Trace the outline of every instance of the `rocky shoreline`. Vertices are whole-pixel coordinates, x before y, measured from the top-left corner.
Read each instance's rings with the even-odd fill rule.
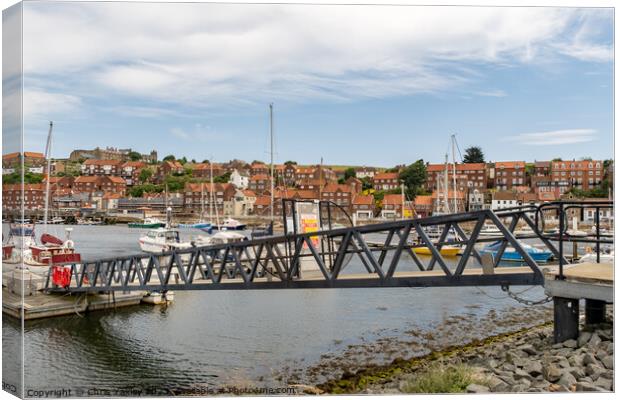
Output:
[[[363,368],[353,373],[345,372],[338,378],[317,385],[316,390],[307,390],[306,393],[342,393],[397,394],[408,393],[412,384],[424,373],[438,366],[462,365],[473,372],[473,381],[460,391],[472,393],[497,392],[552,392],[613,391],[613,326],[611,322],[592,326],[583,326],[578,340],[569,340],[563,343],[553,344],[552,337],[553,325],[549,322],[538,325],[473,341],[467,344],[446,347],[423,356],[407,359],[397,358],[387,365]],[[608,309],[608,321],[612,321],[612,312]]]

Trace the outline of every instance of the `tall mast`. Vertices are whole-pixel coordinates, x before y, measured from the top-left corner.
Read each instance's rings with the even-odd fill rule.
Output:
[[[456,190],[456,167],[455,150],[455,146],[456,138],[454,133],[451,137],[452,147],[452,151],[453,173],[453,196],[454,212],[457,213],[458,211],[457,205]]]
[[[448,173],[448,155],[446,152],[445,158],[445,162],[444,181],[444,194],[443,198],[446,212],[450,214],[449,195]]]
[[[201,182],[201,206],[200,217],[200,221],[198,222],[203,222],[204,216],[204,182]]]
[[[274,151],[273,128],[273,103],[269,103],[270,117],[270,171],[271,177],[270,181],[271,205],[270,210],[271,208],[270,216],[272,223],[274,220],[274,163],[273,157]]]
[[[50,121],[45,153],[46,159],[47,157],[46,176],[45,198],[44,201],[44,231],[48,230],[47,229],[48,217],[49,210],[50,185],[51,171],[51,157],[52,133],[53,123],[54,122]]]
[[[210,205],[211,211],[213,208],[213,203],[215,202],[216,198],[214,192],[213,171],[213,163],[212,158],[209,163],[210,167],[210,195],[211,199],[210,201]],[[215,210],[216,223],[219,229],[220,229],[219,216],[217,209],[217,204]]]

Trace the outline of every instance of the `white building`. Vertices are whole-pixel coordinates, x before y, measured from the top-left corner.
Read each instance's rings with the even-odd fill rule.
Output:
[[[237,188],[242,189],[247,189],[248,187],[249,181],[249,177],[240,173],[236,168],[232,173],[231,173],[229,182],[236,186]]]

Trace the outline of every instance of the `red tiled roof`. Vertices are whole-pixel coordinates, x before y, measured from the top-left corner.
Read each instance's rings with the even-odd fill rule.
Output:
[[[270,206],[271,204],[271,197],[269,196],[258,196],[255,201],[254,206]]]
[[[254,191],[247,189],[243,190],[242,189],[242,193],[247,197],[256,197],[256,193]]]
[[[255,175],[251,177],[250,176],[250,181],[266,180],[268,181],[270,180],[270,176],[263,174],[257,174],[259,175]]]
[[[44,159],[45,157],[43,153],[35,152],[24,152],[24,156],[26,157],[35,158],[42,158]]]
[[[116,176],[104,176],[106,177],[102,177],[102,179],[108,179],[114,183],[120,184],[124,184],[126,183],[124,179],[120,177]]]
[[[2,156],[3,160],[9,160],[14,158],[18,158],[20,154],[19,152],[12,152],[14,153],[9,153],[5,154]]]
[[[396,205],[402,205],[402,196],[399,194],[386,194],[383,199],[382,204],[387,205],[385,204]]]
[[[90,159],[86,159],[83,164],[86,165],[121,165],[123,161],[117,160],[106,160]]]
[[[507,169],[513,169],[517,167],[520,168],[525,168],[525,162],[523,161],[502,161],[500,162],[496,162],[495,164],[495,168],[498,169],[504,168]]]
[[[498,191],[493,194],[493,199],[496,200],[516,200],[517,196],[515,192],[509,191]]]
[[[432,195],[419,195],[415,197],[414,204],[417,206],[428,205],[432,205],[433,201],[433,199]]]
[[[373,205],[374,203],[374,197],[371,195],[355,195],[353,199],[352,204],[355,205]]]
[[[79,176],[75,179],[75,183],[86,183],[88,182],[93,183],[98,181],[99,177],[95,176]]]
[[[381,173],[378,173],[374,175],[374,180],[378,180],[383,179],[385,180],[390,179],[397,179],[399,178],[399,174],[395,172],[385,172]]]

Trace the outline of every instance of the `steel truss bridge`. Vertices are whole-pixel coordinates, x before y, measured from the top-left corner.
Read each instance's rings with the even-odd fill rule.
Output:
[[[59,287],[52,283],[52,266],[46,275],[44,291],[65,293],[129,291],[136,290],[161,291],[176,290],[276,289],[461,286],[518,285],[543,285],[541,268],[522,246],[520,239],[538,239],[554,256],[560,267],[568,262],[563,253],[563,242],[567,240],[595,243],[598,252],[602,243],[613,243],[612,237],[600,233],[599,211],[603,208],[613,208],[613,203],[558,203],[512,208],[494,212],[485,210],[360,226],[331,229],[309,233],[292,233],[237,242],[151,254],[116,257],[64,265],[70,267],[71,279],[69,286]],[[596,209],[596,237],[569,237],[565,220],[571,207],[583,215],[584,209]],[[501,266],[500,261],[508,245],[522,256],[523,264],[515,266]],[[502,241],[496,257],[481,256],[475,244]],[[544,216],[554,213],[559,217],[560,232],[544,233]],[[447,245],[462,245],[462,254],[458,257],[442,256],[442,248]],[[480,236],[484,225],[497,227],[499,233],[494,237]],[[528,234],[518,236],[515,232],[520,223],[532,228]],[[426,248],[429,255],[420,257],[416,248]],[[430,232],[436,232],[440,235],[431,240]],[[450,234],[454,235],[453,241],[447,241]],[[350,263],[357,258],[359,263]]]

